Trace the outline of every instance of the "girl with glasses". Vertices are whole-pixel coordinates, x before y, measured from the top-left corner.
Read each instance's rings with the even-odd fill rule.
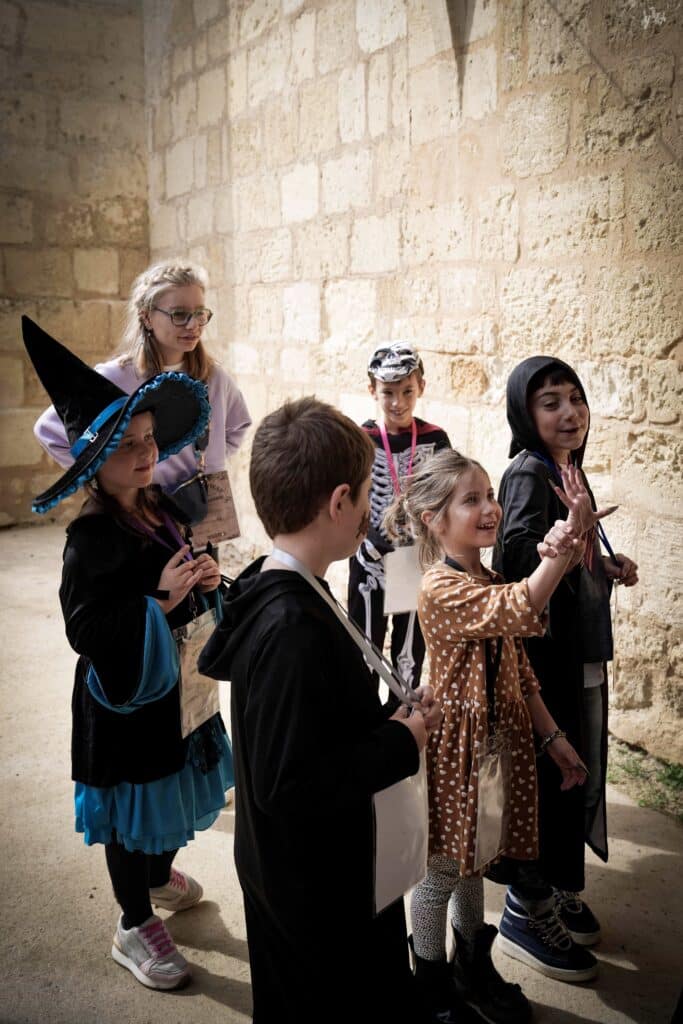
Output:
[[[237,451],[251,422],[245,401],[235,382],[207,352],[202,341],[202,332],[213,315],[205,301],[209,277],[201,266],[175,260],[168,260],[149,267],[133,282],[128,304],[126,325],[120,355],[96,365],[95,369],[129,394],[159,372],[179,370],[207,384],[211,409],[211,419],[207,438],[198,439],[199,448],[204,444],[204,472],[209,473],[225,470],[226,458]],[[68,442],[60,419],[52,406],[38,418],[34,431],[42,447],[62,466],[68,467],[72,461]],[[153,480],[169,493],[197,473],[197,450],[189,445],[156,467]]]

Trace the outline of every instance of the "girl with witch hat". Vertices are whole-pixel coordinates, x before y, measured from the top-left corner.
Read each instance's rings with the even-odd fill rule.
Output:
[[[189,979],[189,966],[151,905],[179,912],[196,904],[203,894],[198,882],[172,866],[177,849],[215,821],[233,783],[231,751],[220,715],[210,711],[194,720],[194,729],[181,728],[179,649],[173,633],[213,606],[218,614],[219,569],[208,554],[194,559],[159,490],[150,486],[155,466],[204,433],[210,415],[205,384],[178,372],[160,373],[129,395],[89,367],[25,316],[21,322],[27,352],[60,417],[71,445],[72,465],[55,484],[35,499],[33,510],[42,514],[83,486],[88,498],[67,532],[60,596],[69,643],[79,655],[72,701],[72,773],[75,784],[76,827],[88,845],[102,842],[114,892],[122,911],[113,941],[112,956],[146,986],[155,989],[175,989]]]
[[[550,757],[538,758],[539,825],[540,861],[521,872],[499,871],[498,880],[511,882],[500,928],[500,948],[547,976],[579,981],[598,964],[586,947],[599,941],[601,926],[583,898],[585,842],[602,859],[607,861],[606,798],[607,719],[606,664],[613,656],[609,597],[612,583],[632,586],[638,582],[637,565],[627,556],[613,552],[600,523],[588,535],[584,557],[572,560],[548,605],[548,624],[544,635],[525,640],[529,659],[542,688],[543,697],[560,728],[590,769],[586,785],[559,792],[559,771]],[[575,370],[557,358],[537,356],[523,360],[512,372],[507,382],[507,416],[512,432],[510,455],[513,460],[502,476],[499,495],[504,517],[494,556],[494,566],[510,581],[522,580],[534,572],[539,563],[537,545],[552,522],[567,515],[557,493],[562,471],[574,465],[590,494],[582,466],[589,432],[590,416],[585,389]],[[541,749],[552,751],[553,736],[545,737]],[[555,971],[559,959],[564,961],[561,975]],[[601,554],[601,539],[608,554]]]

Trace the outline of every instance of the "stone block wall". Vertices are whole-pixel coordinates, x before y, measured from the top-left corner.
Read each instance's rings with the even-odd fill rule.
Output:
[[[589,391],[593,420],[587,467],[599,498],[621,503],[609,529],[617,547],[633,554],[641,565],[642,586],[619,594],[616,615],[618,657],[612,695],[614,728],[621,736],[681,760],[681,606],[674,583],[681,578],[680,504],[681,490],[681,7],[674,1],[505,0],[235,0],[169,4],[144,0],[150,160],[150,232],[154,256],[186,251],[206,263],[212,276],[213,343],[244,389],[256,420],[287,397],[315,391],[361,420],[373,411],[365,386],[365,362],[372,347],[384,338],[410,338],[424,353],[428,383],[421,413],[447,427],[454,443],[482,460],[497,481],[506,464],[505,381],[516,361],[536,352],[555,353],[575,364]],[[257,544],[264,539],[247,497],[245,448],[233,466],[245,535]]]
[[[108,2],[86,3],[0,0],[0,122],[2,129],[0,152],[0,478],[3,496],[0,525],[30,519],[30,498],[56,478],[54,466],[31,436],[33,422],[46,403],[45,394],[23,350],[19,315],[26,313],[92,363],[106,357],[119,341],[123,301],[132,279],[148,261],[148,237],[142,16],[139,4]]]
[[[139,38],[135,14],[123,4],[0,2],[4,41],[22,103],[5,108],[13,142],[13,187],[3,188],[3,287],[14,305],[34,303],[43,318],[52,305],[92,359],[114,341],[113,319],[128,282],[124,268],[139,257],[185,254],[206,264],[211,276],[209,343],[242,386],[256,421],[288,397],[314,392],[361,420],[373,413],[365,382],[367,354],[382,339],[409,338],[424,352],[428,382],[420,413],[447,428],[454,444],[483,461],[496,483],[506,464],[505,380],[516,361],[541,351],[572,361],[586,384],[593,414],[587,469],[599,500],[621,504],[608,526],[613,543],[640,562],[642,584],[618,595],[612,727],[618,734],[668,758],[683,760],[681,689],[681,396],[682,54],[683,13],[676,0],[143,0],[145,139],[139,133],[143,64],[135,41],[106,64],[96,30],[86,63],[73,60],[74,47],[88,53],[92,11]],[[14,396],[10,437],[25,438],[34,417],[14,327],[3,335],[3,388]],[[248,441],[231,466],[247,551],[265,542],[247,493]],[[21,160],[30,132],[42,132],[52,180],[46,184],[43,162]],[[84,27],[36,28],[36,15],[82,11]],[[39,463],[12,473],[24,488],[49,467]],[[130,230],[111,235],[108,218],[119,216]],[[149,235],[145,223],[145,164],[148,175]]]

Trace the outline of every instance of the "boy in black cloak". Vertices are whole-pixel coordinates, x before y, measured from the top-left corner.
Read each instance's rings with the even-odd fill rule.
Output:
[[[580,895],[584,887],[584,841],[602,860],[607,860],[606,802],[607,714],[606,664],[613,656],[609,595],[614,581],[629,586],[637,583],[637,565],[623,554],[614,554],[601,527],[588,540],[582,563],[571,565],[550,601],[546,636],[525,642],[548,709],[591,771],[585,786],[561,792],[559,772],[549,757],[538,758],[540,859],[535,870],[515,879],[508,893],[501,927],[502,949],[545,974],[550,974],[550,963],[565,955],[564,980],[584,971],[592,956],[584,947],[598,942],[601,926]],[[515,458],[503,475],[498,498],[505,514],[494,557],[494,566],[511,582],[528,576],[540,562],[536,546],[555,519],[566,518],[566,511],[550,485],[559,481],[558,465],[569,462],[582,467],[590,421],[585,389],[574,370],[559,359],[540,356],[526,359],[514,369],[507,383],[507,416],[512,432],[510,456]],[[601,555],[599,535],[611,555]]]
[[[405,705],[392,715],[381,705],[364,657],[330,608],[291,564],[297,560],[322,581],[330,562],[350,557],[367,529],[373,444],[361,429],[336,410],[310,397],[286,404],[263,420],[253,440],[249,480],[256,510],[275,546],[273,555],[256,560],[234,582],[224,603],[224,619],[200,657],[200,671],[230,681],[236,791],[235,860],[244,898],[251,971],[255,1024],[278,1022],[419,1021],[414,1006],[402,899],[373,918],[373,794],[419,770],[419,752],[441,715],[428,687],[418,690],[422,708],[408,717]]]

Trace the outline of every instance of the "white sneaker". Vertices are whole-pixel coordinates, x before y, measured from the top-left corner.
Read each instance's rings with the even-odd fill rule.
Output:
[[[195,879],[181,871],[171,867],[170,881],[164,886],[150,889],[150,898],[153,905],[170,911],[180,911],[188,909],[198,903],[204,894],[201,886]]]
[[[115,961],[128,969],[146,987],[166,990],[178,988],[190,979],[190,971],[187,962],[177,949],[169,933],[161,919],[153,914],[142,925],[125,930],[122,926],[120,917],[112,946],[112,956]]]

